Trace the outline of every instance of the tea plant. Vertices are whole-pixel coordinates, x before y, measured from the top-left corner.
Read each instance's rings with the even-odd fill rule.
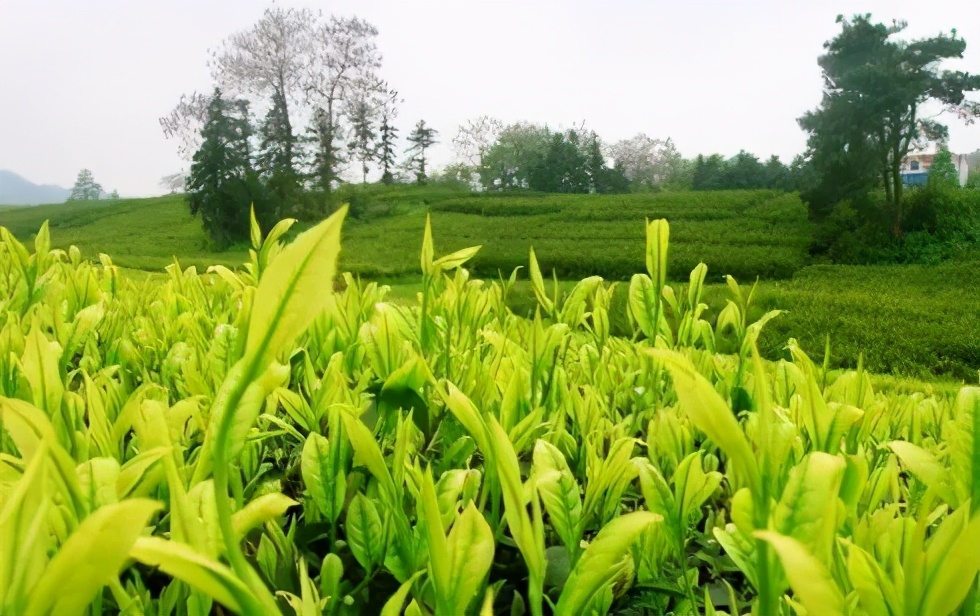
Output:
[[[963,387],[957,394],[876,392],[864,367],[838,375],[815,363],[790,339],[785,361],[763,362],[756,341],[776,310],[753,322],[755,294],[728,277],[731,300],[716,319],[707,319],[702,294],[708,266],[698,264],[682,297],[668,284],[670,227],[664,219],[646,224],[645,272],[630,280],[626,310],[631,336],[612,335],[613,286],[595,276],[562,295],[546,281],[534,250],[527,265],[537,307],[531,319],[512,314],[506,300],[519,272],[493,283],[472,279],[467,268],[479,246],[437,257],[430,223],[424,226],[419,300],[409,307],[384,301],[388,288],[336,273],[345,209],[285,244],[293,220],[283,221],[264,236],[253,218],[250,257],[241,269],[168,266],[164,281],[127,281],[107,255],[91,263],[76,248],[52,250],[46,223],[28,248],[0,227],[0,611],[4,614],[258,614],[341,615],[545,614],[975,615],[980,549],[980,387]]]

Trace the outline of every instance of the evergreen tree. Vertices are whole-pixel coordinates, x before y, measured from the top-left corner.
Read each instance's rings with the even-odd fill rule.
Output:
[[[374,141],[377,137],[374,127],[374,117],[375,111],[366,99],[362,98],[354,103],[350,114],[351,132],[351,141],[347,144],[352,157],[361,163],[362,182],[366,184],[369,168],[369,163],[376,160],[378,151]]]
[[[340,130],[338,126],[330,121],[329,113],[322,108],[317,108],[314,113],[310,130],[314,144],[314,151],[312,159],[312,170],[311,174],[314,187],[322,191],[324,195],[324,212],[330,203],[333,186],[333,182],[337,180],[339,167],[344,161],[342,154],[336,143]]]
[[[789,168],[783,164],[777,156],[774,155],[766,162],[764,171],[765,183],[765,188],[780,190],[792,190],[792,180]]]
[[[102,186],[95,181],[92,172],[87,169],[82,169],[79,173],[67,201],[92,200],[98,200],[102,193]]]
[[[394,125],[394,121],[397,116],[398,92],[390,88],[385,84],[382,88],[383,95],[380,110],[380,121],[378,141],[375,145],[375,154],[382,170],[381,180],[383,184],[390,185],[395,181],[393,170],[396,165],[396,155],[395,144],[398,130]]]
[[[587,148],[586,157],[586,170],[589,177],[590,192],[597,193],[607,193],[607,169],[598,136],[593,132],[590,137]]]
[[[269,224],[268,204],[257,176],[252,168],[248,141],[251,133],[248,117],[247,104],[243,101],[230,101],[223,98],[217,88],[209,104],[200,147],[194,155],[187,187],[187,198],[192,215],[200,215],[205,231],[214,243],[221,246],[249,237],[249,208],[254,203],[257,215],[265,224]]]
[[[387,111],[382,116],[381,123],[379,130],[379,140],[377,146],[378,161],[382,168],[382,183],[389,185],[394,182],[394,176],[392,170],[395,166],[396,162],[395,155],[395,140],[397,136],[398,129],[391,123],[392,117]]]
[[[426,173],[426,158],[425,153],[427,149],[437,143],[436,138],[438,132],[434,129],[427,127],[424,120],[420,120],[415,127],[413,131],[407,138],[411,145],[406,151],[411,155],[406,164],[414,173],[418,184],[424,184],[427,178]]]
[[[257,171],[264,182],[269,195],[274,201],[275,218],[281,218],[295,206],[294,200],[299,188],[299,176],[295,169],[296,137],[293,133],[288,115],[285,101],[277,91],[273,96],[273,104],[258,130],[260,142],[256,159]]]
[[[585,193],[589,191],[590,185],[587,156],[580,150],[577,134],[569,130],[568,134],[556,133],[552,136],[544,153],[532,166],[529,176],[529,187],[534,191],[554,193]]]

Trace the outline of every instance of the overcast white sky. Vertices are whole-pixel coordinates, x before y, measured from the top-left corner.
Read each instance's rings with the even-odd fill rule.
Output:
[[[871,12],[877,20],[908,19],[907,37],[927,36],[955,27],[968,43],[965,58],[948,66],[980,73],[980,0],[863,0],[620,1],[334,0],[330,2],[277,2],[323,9],[327,13],[359,16],[378,26],[384,77],[405,97],[399,120],[403,134],[420,117],[440,131],[442,143],[433,154],[436,165],[451,161],[451,138],[464,120],[487,113],[508,121],[524,119],[564,127],[583,121],[609,142],[644,132],[654,137],[672,137],[685,156],[718,152],[729,156],[744,148],[763,158],[775,153],[787,162],[806,145],[795,118],[819,103],[821,83],[816,61],[824,42],[836,34],[835,15]],[[176,154],[176,143],[163,139],[158,122],[185,92],[211,90],[206,53],[228,35],[253,24],[272,0],[208,1],[0,0],[0,165],[33,181],[70,187],[80,168],[89,167],[103,187],[129,197],[160,194],[159,178],[187,166]],[[965,127],[950,117],[951,150],[964,153],[980,148],[980,123]]]

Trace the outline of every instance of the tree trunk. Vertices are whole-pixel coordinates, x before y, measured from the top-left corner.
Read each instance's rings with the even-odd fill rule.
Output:
[[[901,160],[896,160],[892,169],[894,185],[893,197],[894,201],[894,216],[892,232],[893,236],[897,238],[902,237],[903,207],[903,185],[900,168]]]
[[[891,213],[894,207],[893,200],[893,193],[889,166],[886,162],[882,170],[882,177],[885,193],[885,211]]]

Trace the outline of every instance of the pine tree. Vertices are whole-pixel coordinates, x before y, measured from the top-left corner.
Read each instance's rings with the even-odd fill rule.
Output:
[[[273,106],[266,115],[259,129],[260,144],[256,159],[257,170],[274,202],[274,213],[276,218],[281,218],[295,207],[294,200],[299,188],[299,177],[295,168],[296,145],[297,139],[293,133],[288,116],[286,103],[279,93],[273,93]]]
[[[310,130],[314,144],[311,175],[313,180],[313,186],[323,192],[323,212],[325,213],[330,203],[333,186],[333,182],[337,180],[339,167],[344,161],[342,154],[336,143],[341,136],[339,127],[330,121],[329,113],[321,108],[317,108],[314,112],[312,123]]]
[[[362,177],[362,182],[366,183],[369,170],[369,163],[377,159],[377,149],[375,145],[376,134],[374,128],[374,117],[375,111],[366,99],[362,98],[353,104],[350,115],[351,131],[351,140],[347,145],[352,157],[361,163]]]
[[[102,186],[95,181],[92,172],[87,169],[82,169],[79,173],[67,201],[92,200],[98,200],[102,193]]]
[[[436,138],[438,132],[434,129],[427,127],[424,120],[420,120],[415,127],[413,132],[406,138],[411,144],[406,151],[410,154],[407,166],[415,173],[418,184],[424,184],[427,178],[426,173],[426,160],[425,153],[427,149],[437,143]]]
[[[595,193],[607,193],[607,169],[598,136],[593,132],[590,136],[587,147],[586,156],[586,170],[589,178],[590,192]]]
[[[221,246],[249,237],[249,208],[254,203],[257,215],[265,225],[269,222],[268,204],[257,175],[252,168],[248,141],[251,133],[247,105],[244,101],[230,101],[223,98],[219,90],[215,88],[202,132],[202,144],[194,155],[187,187],[187,198],[192,215],[200,215],[205,230],[214,243]]]
[[[396,162],[395,153],[395,140],[397,136],[398,129],[391,123],[392,119],[391,115],[386,111],[382,116],[381,123],[379,130],[379,140],[377,144],[378,161],[382,168],[382,183],[389,185],[393,183],[394,177],[392,170],[395,166]]]
[[[381,107],[381,125],[378,129],[378,142],[375,146],[378,162],[381,166],[381,184],[394,184],[395,176],[391,171],[395,166],[395,141],[398,137],[398,130],[394,124],[395,118],[398,114],[398,92],[389,89],[386,85],[384,89],[385,94]]]

